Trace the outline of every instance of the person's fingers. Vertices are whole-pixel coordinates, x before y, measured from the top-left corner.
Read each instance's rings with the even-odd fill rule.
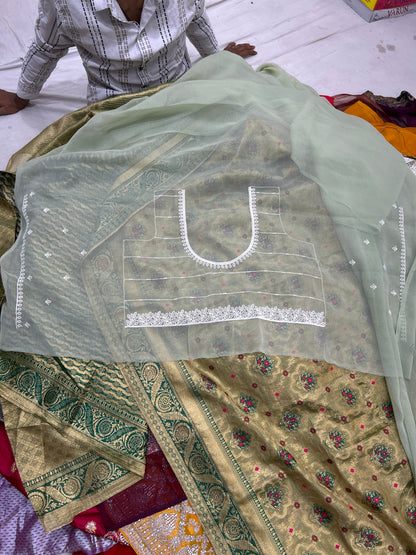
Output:
[[[230,52],[240,56],[244,58],[249,56],[256,55],[257,53],[254,46],[248,43],[238,44],[237,44],[233,42],[227,45],[225,49],[226,50]]]

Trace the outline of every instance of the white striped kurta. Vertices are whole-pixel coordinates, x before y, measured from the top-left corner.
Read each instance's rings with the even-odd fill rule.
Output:
[[[115,95],[139,91],[178,79],[191,65],[186,45],[187,36],[203,57],[218,52],[218,44],[206,13],[204,0],[145,0],[140,23],[128,21],[116,0],[40,0],[34,39],[25,57],[16,93],[22,98],[35,98],[60,59],[73,45],[77,48],[88,76],[88,102],[94,102]]]

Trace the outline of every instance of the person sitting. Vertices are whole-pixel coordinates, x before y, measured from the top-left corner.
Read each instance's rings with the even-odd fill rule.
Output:
[[[39,0],[39,12],[35,29],[35,37],[24,59],[16,93],[0,90],[0,115],[12,114],[24,108],[30,100],[38,96],[45,82],[54,69],[59,59],[65,55],[70,47],[75,46],[79,53],[88,77],[87,102],[91,103],[116,95],[141,91],[158,85],[176,80],[192,66],[186,44],[187,37],[203,58],[220,50],[206,11],[204,0]],[[249,44],[238,44],[231,42],[224,49],[246,58],[256,54],[255,47]]]

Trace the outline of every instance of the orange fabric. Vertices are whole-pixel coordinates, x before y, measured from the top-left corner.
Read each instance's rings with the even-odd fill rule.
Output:
[[[120,529],[121,532],[134,550],[137,555],[179,555],[185,553],[191,553],[197,555],[215,555],[213,547],[205,534],[199,519],[187,499],[181,503],[159,513],[151,515]]]
[[[401,127],[393,123],[384,122],[377,113],[364,103],[360,101],[357,101],[345,110],[344,113],[360,117],[368,122],[376,128],[385,138],[394,147],[405,156],[416,157],[416,127]]]

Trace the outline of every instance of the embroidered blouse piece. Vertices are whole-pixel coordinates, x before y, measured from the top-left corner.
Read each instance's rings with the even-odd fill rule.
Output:
[[[17,94],[23,98],[35,98],[59,60],[73,45],[77,48],[88,74],[88,101],[93,102],[110,96],[137,91],[175,80],[190,68],[191,64],[186,45],[186,37],[190,40],[203,57],[218,52],[218,45],[206,13],[203,0],[145,0],[140,23],[128,21],[116,0],[40,0],[35,38],[24,60],[22,73],[18,85]]]

